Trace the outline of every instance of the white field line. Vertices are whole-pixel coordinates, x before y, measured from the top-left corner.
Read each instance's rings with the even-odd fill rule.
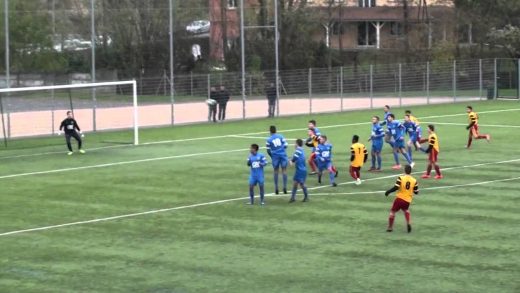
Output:
[[[447,189],[465,187],[473,186],[484,185],[500,182],[505,182],[517,180],[520,180],[520,177],[514,177],[512,178],[500,179],[477,182],[465,184],[450,185],[442,186],[429,187],[425,188],[420,188],[420,191],[427,190],[432,190]],[[319,196],[342,195],[350,195],[373,194],[383,194],[386,190],[381,190],[377,191],[357,192],[335,193],[317,193],[311,194],[314,196]]]
[[[166,144],[182,142],[187,142],[203,140],[219,139],[231,137],[259,135],[263,134],[268,136],[268,131],[263,131],[261,132],[257,132],[237,134],[214,136],[169,140],[141,143],[140,146],[144,146],[162,144]],[[32,157],[48,155],[61,154],[65,153],[65,151],[55,151],[53,152],[49,152],[30,154],[0,157],[0,160],[28,157]],[[358,123],[343,124],[320,126],[319,129],[325,129],[351,126],[366,125],[370,124],[370,122],[362,122]],[[429,119],[460,116],[468,115],[465,113],[459,113],[456,114],[428,116],[420,117],[422,119]],[[135,145],[129,144],[119,145],[109,146],[87,149],[89,151],[103,150],[104,149],[113,148],[132,147]],[[479,112],[479,114],[520,111],[520,108],[515,108],[513,109],[506,109],[485,111]],[[281,133],[303,131],[307,130],[307,128],[298,128],[296,129],[290,129],[279,131]]]
[[[446,125],[459,126],[466,126],[469,124],[467,123],[461,123],[441,122],[421,122],[423,125],[426,124]],[[520,128],[520,125],[506,125],[486,124],[479,124],[479,127],[487,127],[506,128]]]
[[[198,207],[214,205],[231,202],[250,199],[248,197],[236,197],[238,198],[233,198],[188,205],[169,208],[160,209],[134,213],[120,215],[102,218],[67,223],[33,228],[12,231],[0,233],[0,237],[31,232],[42,231],[66,227],[102,222],[110,221],[119,219],[135,217],[144,215],[155,214],[166,212]],[[471,165],[450,167],[442,169],[443,171],[476,167],[490,165],[511,163],[520,161],[520,159],[514,159],[503,161],[482,163]],[[369,181],[373,181],[391,178],[396,178],[397,174],[384,176],[363,180],[363,182]],[[472,183],[472,185],[481,185],[495,182],[516,180],[518,178],[508,178],[510,179],[505,179],[481,182],[480,184]],[[309,190],[315,190],[332,187],[328,185],[313,187],[307,189]],[[336,194],[365,194],[376,193],[374,192],[357,192],[353,193],[333,193]],[[463,185],[452,185],[454,186],[438,187],[436,189],[447,188],[451,188],[465,186]],[[272,193],[266,195],[267,197],[284,196],[288,195],[276,195]],[[353,181],[345,182],[337,184],[342,185],[353,184]],[[316,196],[321,194],[319,193],[315,194],[311,194],[311,196]],[[412,174],[423,173],[419,171]],[[330,195],[328,193],[324,195]]]

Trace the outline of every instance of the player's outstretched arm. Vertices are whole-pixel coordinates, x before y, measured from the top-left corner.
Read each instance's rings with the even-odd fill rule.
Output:
[[[398,188],[399,187],[395,186],[385,192],[385,196],[387,196],[392,193],[398,190]]]

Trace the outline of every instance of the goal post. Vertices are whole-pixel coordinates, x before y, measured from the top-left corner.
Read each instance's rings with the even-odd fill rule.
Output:
[[[61,120],[65,118],[66,111],[71,110],[83,131],[88,131],[133,130],[132,142],[135,146],[139,144],[139,132],[137,84],[135,80],[123,81],[69,84],[63,85],[5,88],[0,89],[0,101],[2,102],[1,117],[3,131],[0,133],[6,141],[11,139],[38,136],[48,136],[57,134]],[[130,143],[130,138],[127,138],[126,143]],[[91,95],[95,91],[95,98]]]

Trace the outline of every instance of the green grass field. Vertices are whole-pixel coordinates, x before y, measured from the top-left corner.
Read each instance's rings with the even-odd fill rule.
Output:
[[[334,160],[340,171],[338,187],[318,186],[315,176],[307,178],[311,196],[310,203],[287,204],[289,196],[268,196],[266,206],[246,206],[248,169],[245,164],[250,143],[263,144],[270,124],[275,124],[289,140],[305,136],[308,116],[141,130],[141,142],[175,141],[136,146],[121,144],[132,140],[130,131],[87,135],[85,143],[87,155],[66,156],[62,137],[12,141],[8,148],[0,151],[0,292],[520,292],[520,250],[518,243],[520,216],[519,178],[520,152],[514,142],[518,132],[520,105],[513,101],[474,103],[475,110],[480,113],[481,132],[493,134],[492,142],[477,141],[471,150],[464,149],[467,138],[465,104],[421,106],[411,108],[424,124],[436,122],[441,145],[440,166],[445,169],[443,181],[418,179],[422,190],[412,206],[413,233],[406,234],[403,213],[397,214],[394,233],[385,233],[388,214],[393,198],[386,198],[381,191],[390,188],[399,172],[388,170],[393,160],[389,148],[385,145],[383,161],[385,171],[377,174],[361,173],[366,181],[360,186],[354,186],[347,172],[350,137],[358,133],[365,142],[370,131],[369,120],[372,114],[382,114],[381,110],[363,111],[313,116],[335,146]],[[417,178],[425,169],[426,155],[415,152]],[[266,168],[266,192],[273,192],[272,169]],[[5,233],[40,227],[48,228],[11,234]],[[128,215],[147,211],[155,211],[147,214]],[[404,109],[394,109],[400,116]],[[128,214],[122,218],[106,218]]]

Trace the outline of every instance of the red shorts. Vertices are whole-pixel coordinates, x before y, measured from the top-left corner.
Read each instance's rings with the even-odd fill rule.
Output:
[[[433,148],[429,154],[428,159],[431,162],[437,162],[438,160],[438,151],[434,149]]]
[[[316,158],[316,153],[314,152],[312,152],[309,158],[309,161],[314,161]]]
[[[410,203],[409,203],[404,200],[400,198],[396,198],[393,203],[391,210],[393,213],[400,211],[398,210],[402,210],[404,211],[408,210]]]

